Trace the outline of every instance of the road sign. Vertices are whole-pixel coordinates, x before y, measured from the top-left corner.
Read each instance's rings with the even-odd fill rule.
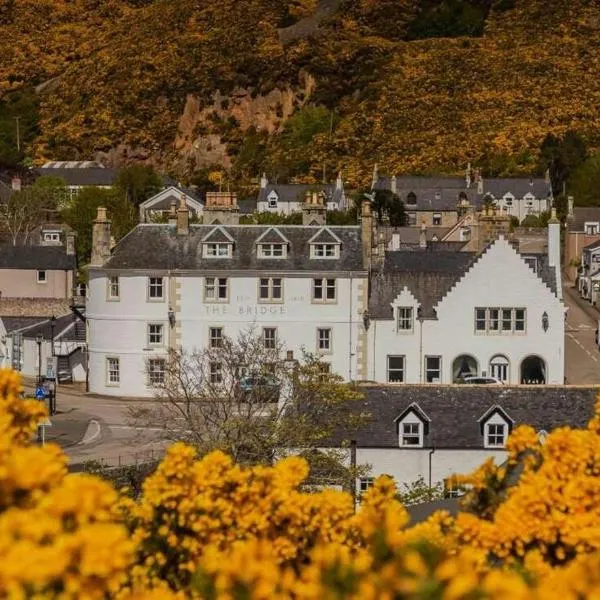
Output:
[[[41,401],[45,399],[46,397],[46,390],[41,386],[37,386],[35,392],[35,397],[36,399]]]

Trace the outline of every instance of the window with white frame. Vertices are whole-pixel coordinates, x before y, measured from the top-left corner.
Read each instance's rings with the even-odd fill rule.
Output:
[[[416,421],[404,421],[400,423],[400,446],[410,446],[415,447],[422,446],[422,423],[415,420]]]
[[[220,242],[218,243],[207,243],[203,244],[203,256],[210,258],[227,258],[232,256],[232,243]]]
[[[118,276],[110,276],[107,281],[108,287],[108,300],[119,300],[120,296],[120,282]]]
[[[336,302],[336,280],[328,278],[318,278],[313,280],[313,290],[312,297],[313,301],[322,302]]]
[[[461,241],[465,242],[470,240],[471,238],[471,232],[470,228],[461,228],[459,232],[459,241]]]
[[[513,334],[524,333],[526,329],[526,308],[489,308],[477,307],[475,310],[475,330],[477,333],[500,334]]]
[[[148,296],[150,300],[164,300],[164,281],[163,277],[148,277]]]
[[[399,332],[412,332],[413,328],[413,307],[397,307],[397,328]]]
[[[287,253],[287,247],[285,243],[260,243],[258,252],[259,258],[285,258]]]
[[[44,270],[38,270],[37,273],[37,283],[46,283],[47,281],[47,272]]]
[[[163,345],[163,324],[152,323],[148,325],[148,345],[152,346]]]
[[[434,213],[432,218],[432,222],[433,226],[437,226],[441,225],[442,221],[442,217],[441,213]]]
[[[215,349],[222,348],[223,344],[223,327],[209,327],[209,347]]]
[[[277,345],[277,329],[273,327],[266,327],[262,329],[263,345],[265,349],[276,349]]]
[[[508,382],[509,378],[509,361],[505,356],[501,355],[495,355],[490,361],[490,365],[489,367],[491,376],[503,382]]]
[[[487,423],[485,426],[485,446],[489,448],[500,447],[504,447],[507,434],[507,425],[504,423]]]
[[[335,243],[316,243],[311,245],[311,258],[339,258],[339,244]]]
[[[223,382],[222,364],[217,361],[212,361],[209,365],[209,371],[210,383],[215,384],[219,384]]]
[[[317,328],[317,351],[320,353],[327,353],[331,352],[332,348],[332,337],[330,328]]]
[[[165,359],[161,358],[154,358],[148,360],[148,373],[149,385],[154,386],[163,385],[165,381],[165,373],[166,363]]]
[[[120,381],[120,359],[117,357],[106,357],[106,363],[107,385],[119,385]]]
[[[584,230],[587,235],[597,235],[600,230],[600,223],[596,222],[585,222],[584,226]]]
[[[60,242],[60,232],[44,232],[43,235],[43,241],[46,242]]]
[[[275,191],[271,191],[267,197],[268,205],[269,208],[277,208],[278,204],[278,196],[276,192]]]
[[[441,356],[425,356],[425,372],[426,382],[431,383],[441,383]]]
[[[205,278],[204,297],[205,302],[228,302],[228,278],[207,277]]]
[[[405,378],[405,356],[395,355],[387,355],[387,381],[393,383],[400,382],[404,382]]]
[[[269,278],[259,278],[259,303],[280,302],[283,300],[283,282],[282,278]]]
[[[358,490],[359,494],[359,501],[364,494],[374,485],[375,479],[374,477],[360,477],[359,480]]]

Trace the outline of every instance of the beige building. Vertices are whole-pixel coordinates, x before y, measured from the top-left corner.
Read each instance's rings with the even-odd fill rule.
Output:
[[[566,225],[566,229],[564,245],[564,269],[567,276],[570,280],[574,281],[577,277],[579,265],[581,264],[582,252],[585,247],[595,242],[600,241],[600,207],[573,207],[571,199],[569,199],[569,212]]]
[[[69,234],[66,245],[37,245],[19,246],[5,245],[0,248],[0,298],[44,298],[67,299],[73,296],[74,275],[76,268],[74,237]]]

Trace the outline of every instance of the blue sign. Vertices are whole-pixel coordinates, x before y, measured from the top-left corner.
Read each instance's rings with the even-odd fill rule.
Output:
[[[40,401],[45,399],[46,397],[46,392],[44,388],[42,386],[38,386],[35,391],[35,398]]]

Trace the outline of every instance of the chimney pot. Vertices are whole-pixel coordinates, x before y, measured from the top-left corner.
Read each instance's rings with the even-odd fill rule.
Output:
[[[105,207],[98,207],[97,212],[97,216],[93,223],[92,240],[92,250],[90,264],[93,266],[101,266],[110,258],[111,250],[111,222],[107,217],[107,212]]]

